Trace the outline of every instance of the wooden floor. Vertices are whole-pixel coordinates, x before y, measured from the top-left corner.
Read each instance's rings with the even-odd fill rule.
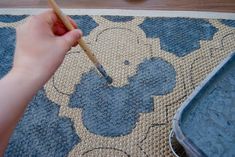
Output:
[[[196,10],[203,11],[210,11],[231,12],[235,12],[235,0],[57,0],[57,1],[62,7],[67,8],[103,8],[114,9],[112,8],[121,9],[141,9],[162,10],[183,10],[198,11]],[[23,8],[32,7],[34,8],[39,7],[47,7],[47,0],[0,0],[0,8],[25,7]]]

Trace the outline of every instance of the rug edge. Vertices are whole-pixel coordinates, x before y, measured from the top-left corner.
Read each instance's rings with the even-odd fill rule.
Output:
[[[220,19],[228,19],[235,20],[235,13],[217,12],[194,11],[176,11],[156,10],[135,10],[115,9],[63,9],[64,12],[69,15],[112,15],[127,16],[156,17],[180,17],[199,18]],[[0,15],[6,14],[13,15],[24,15],[22,14],[31,15],[35,15],[49,9],[41,8],[1,8],[0,11]]]

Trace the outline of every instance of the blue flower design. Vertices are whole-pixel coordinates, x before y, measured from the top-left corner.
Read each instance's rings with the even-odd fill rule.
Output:
[[[200,40],[212,40],[214,35],[218,30],[217,28],[216,28],[207,21],[209,20],[202,19],[180,18],[146,18],[143,23],[138,26],[145,32],[145,33],[148,38],[160,38],[160,42],[161,48],[162,49],[169,52],[174,54],[179,57],[182,57],[200,48]]]
[[[16,36],[16,32],[14,28],[6,27],[4,28],[0,28],[0,41],[1,39],[0,46],[0,78],[1,78],[9,72],[12,67],[14,51],[15,51]]]
[[[152,112],[154,108],[154,105],[152,96],[160,95],[164,95],[172,91],[175,86],[176,80],[176,73],[172,65],[165,61],[159,58],[151,58],[153,59],[146,60],[138,66],[137,73],[133,76],[128,79],[129,84],[122,87],[115,87],[107,85],[106,81],[98,76],[96,72],[93,70],[83,75],[81,79],[81,83],[76,86],[76,91],[71,95],[70,100],[69,106],[72,108],[82,108],[82,117],[84,125],[90,132],[100,135],[108,137],[114,137],[126,135],[130,133],[135,127],[136,123],[139,118],[139,114],[142,113]]]
[[[93,18],[87,15],[82,16],[74,15],[75,16],[71,16],[71,17],[77,24],[79,28],[83,31],[83,35],[85,36],[89,35],[92,30],[98,26],[98,25],[93,19]]]
[[[40,90],[29,105],[22,120],[19,123],[15,130],[12,137],[11,137],[9,145],[5,153],[5,157],[20,156],[42,156],[46,157],[57,156],[67,156],[73,147],[80,142],[80,138],[76,134],[75,130],[73,126],[73,122],[68,118],[60,117],[58,116],[59,112],[59,106],[48,99],[46,95],[44,90]]]
[[[226,25],[230,27],[235,27],[235,20],[229,20],[223,19],[219,21],[225,25]]]
[[[101,16],[104,18],[110,21],[115,22],[126,22],[131,21],[135,18],[132,16]]]
[[[23,20],[24,19],[28,16],[26,15],[0,15],[0,22],[9,23],[11,23]]]

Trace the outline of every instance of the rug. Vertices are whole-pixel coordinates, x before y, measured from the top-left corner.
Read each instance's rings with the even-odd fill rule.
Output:
[[[172,119],[177,109],[214,67],[235,49],[235,20],[225,19],[172,17],[98,15],[88,15],[85,11],[84,15],[76,15],[71,16],[82,30],[86,41],[114,81],[112,85],[107,85],[88,59],[80,47],[72,48],[67,54],[63,63],[54,75],[32,100],[12,136],[4,157],[20,156],[42,156],[47,157],[56,156],[102,157],[106,156],[121,157],[152,157],[173,156],[169,147],[168,138],[172,125]],[[30,14],[26,15],[9,15],[0,15],[0,79],[11,69],[15,46],[15,28],[24,22]]]

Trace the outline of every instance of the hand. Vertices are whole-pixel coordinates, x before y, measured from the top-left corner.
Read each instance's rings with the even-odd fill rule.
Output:
[[[17,123],[22,116],[27,105],[39,89],[47,82],[63,61],[66,53],[73,46],[77,45],[77,42],[82,34],[78,29],[68,33],[64,26],[52,11],[48,11],[39,15],[29,18],[26,23],[17,28],[17,40],[13,68],[9,73],[0,80],[0,152],[0,156],[2,156],[11,134]],[[71,23],[76,27],[75,22],[70,19]]]
[[[62,63],[66,53],[70,50],[72,46],[76,46],[79,39],[82,35],[81,30],[76,29],[67,33],[67,29],[65,27],[53,11],[48,11],[39,15],[30,17],[27,22],[17,28],[17,38],[13,69],[11,70],[15,73],[29,77],[33,78],[41,86],[47,82],[61,64]],[[70,20],[75,28],[77,28],[76,24],[71,18]]]

